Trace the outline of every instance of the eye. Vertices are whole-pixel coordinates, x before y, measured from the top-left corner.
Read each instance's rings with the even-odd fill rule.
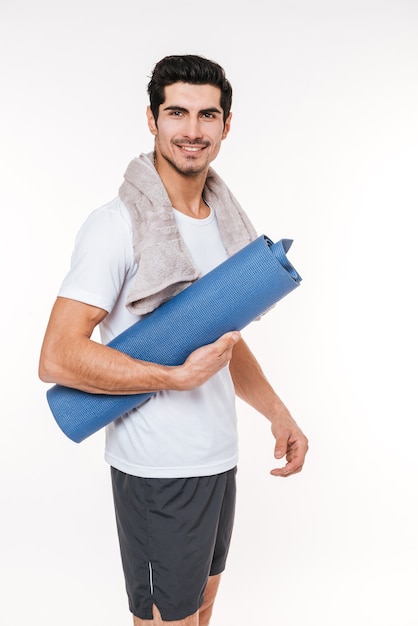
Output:
[[[215,118],[215,114],[210,112],[203,112],[202,115],[203,118],[206,119],[213,119]]]

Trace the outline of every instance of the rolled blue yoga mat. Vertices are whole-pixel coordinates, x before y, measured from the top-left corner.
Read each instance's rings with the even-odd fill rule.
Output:
[[[274,244],[266,235],[262,235],[251,243],[142,319],[112,340],[108,345],[135,358],[167,365],[181,365],[193,350],[216,340],[227,331],[242,330],[300,284],[301,277],[287,259],[286,254],[293,241],[285,238]],[[55,385],[47,391],[47,399],[56,422],[67,437],[78,443],[129,411],[142,404],[154,394],[150,393],[127,395],[92,394],[59,385]]]

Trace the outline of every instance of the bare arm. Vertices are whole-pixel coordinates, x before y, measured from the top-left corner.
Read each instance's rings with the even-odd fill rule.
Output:
[[[165,366],[135,359],[114,349],[93,341],[91,337],[94,329],[107,315],[106,311],[74,300],[58,297],[53,308],[45,335],[40,357],[39,376],[45,382],[56,383],[93,393],[120,394],[133,394],[158,391],[163,389],[182,390],[192,389],[202,384],[218,371],[228,364],[232,354],[232,348],[240,338],[240,334],[236,332],[228,333],[215,342],[194,351],[182,366]]]
[[[271,423],[271,428],[275,441],[274,455],[277,460],[286,456],[287,464],[282,468],[273,469],[270,473],[276,476],[287,476],[301,471],[303,466],[308,447],[308,440],[295,422],[290,413],[273,389],[263,373],[259,364],[245,342],[241,339],[234,348],[230,364],[230,369],[235,388],[236,394],[243,400],[266,417]]]

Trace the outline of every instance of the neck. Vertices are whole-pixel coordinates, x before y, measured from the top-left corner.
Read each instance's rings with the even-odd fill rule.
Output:
[[[203,200],[202,195],[206,180],[207,171],[199,173],[195,175],[184,175],[177,171],[167,163],[156,159],[155,166],[170,199],[172,206],[177,210],[187,215],[198,219],[202,219],[208,217],[210,210]]]

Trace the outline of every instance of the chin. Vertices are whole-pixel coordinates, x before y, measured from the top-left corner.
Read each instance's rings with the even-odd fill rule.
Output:
[[[194,162],[188,162],[190,163],[178,164],[173,164],[174,168],[180,173],[187,176],[194,176],[199,175],[205,172],[207,168],[207,164],[198,164]]]

